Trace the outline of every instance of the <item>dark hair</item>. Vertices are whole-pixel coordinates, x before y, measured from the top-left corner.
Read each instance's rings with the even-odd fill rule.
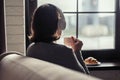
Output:
[[[53,6],[55,5],[49,4],[45,4],[36,9],[33,15],[31,25],[31,32],[30,41],[33,42],[52,42],[58,39],[58,38],[53,36],[56,31],[58,28],[58,23],[57,25],[58,21],[58,16],[57,7]]]

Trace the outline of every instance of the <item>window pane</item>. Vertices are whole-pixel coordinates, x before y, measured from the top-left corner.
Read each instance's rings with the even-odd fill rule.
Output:
[[[58,39],[58,43],[64,44],[63,43],[63,38],[65,37],[69,37],[77,35],[76,34],[76,15],[74,14],[64,14],[65,16],[66,24],[66,28],[63,32],[61,37],[59,41]]]
[[[82,12],[87,11],[89,12],[90,11],[96,12],[97,11],[106,11],[104,12],[111,11],[115,11],[115,1],[117,0],[79,0],[79,11],[84,11]]]
[[[90,13],[92,14],[79,14],[79,39],[81,39],[84,43],[83,49],[87,50],[96,49],[114,49],[115,39],[114,34],[115,36],[115,17],[114,13],[102,13],[96,14]]]
[[[39,7],[41,4],[49,3],[53,4],[57,6],[61,9],[63,10],[61,11],[68,12],[72,12],[76,11],[76,0],[37,0],[38,4]],[[69,4],[68,5],[68,3],[69,3]]]

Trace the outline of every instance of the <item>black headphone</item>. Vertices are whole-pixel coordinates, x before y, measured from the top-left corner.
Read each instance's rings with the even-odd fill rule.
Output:
[[[58,13],[59,17],[58,15],[58,27],[62,28],[60,29],[63,30],[66,28],[66,23],[65,18],[62,11],[57,7],[56,6]]]

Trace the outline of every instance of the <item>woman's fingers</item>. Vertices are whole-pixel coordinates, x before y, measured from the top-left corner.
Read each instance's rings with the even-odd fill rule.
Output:
[[[73,50],[73,51],[77,52],[75,51],[80,51],[83,45],[82,41],[76,38],[72,37],[71,36],[72,40],[71,46]]]

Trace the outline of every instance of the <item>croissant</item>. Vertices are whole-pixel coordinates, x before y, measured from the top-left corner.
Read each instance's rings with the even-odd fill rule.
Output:
[[[89,57],[84,60],[85,64],[97,64],[99,61],[93,57]]]

